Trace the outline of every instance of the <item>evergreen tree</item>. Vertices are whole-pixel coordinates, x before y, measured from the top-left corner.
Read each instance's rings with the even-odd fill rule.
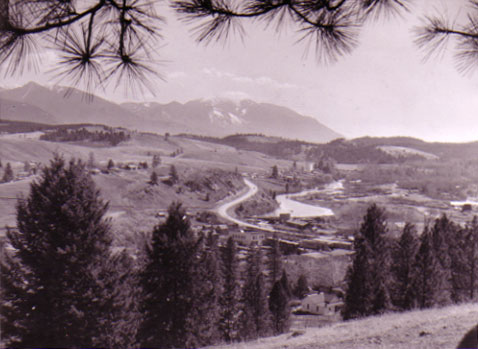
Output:
[[[239,335],[239,305],[238,260],[236,245],[232,237],[229,237],[225,246],[220,249],[220,266],[222,285],[222,291],[219,299],[220,313],[219,327],[223,340],[227,343],[237,340]]]
[[[360,230],[355,236],[354,245],[355,254],[352,266],[348,269],[347,280],[348,284],[344,310],[344,317],[347,319],[381,313],[391,307],[389,291],[390,290],[389,279],[391,257],[389,251],[389,243],[386,237],[387,230],[385,216],[385,212],[373,203],[368,209],[361,225]]]
[[[443,283],[448,281],[443,277],[446,275],[441,269],[440,263],[435,254],[435,251],[433,247],[433,240],[432,233],[426,228],[420,237],[420,246],[416,255],[413,280],[412,284],[415,291],[415,301],[417,306],[421,308],[427,308],[443,302],[442,301],[443,293],[441,292]]]
[[[393,265],[391,270],[393,275],[394,282],[392,299],[395,306],[402,310],[406,310],[411,309],[414,305],[414,292],[412,282],[414,269],[415,257],[419,247],[419,242],[415,227],[411,224],[407,223],[402,232],[400,239],[395,247],[393,255]]]
[[[354,251],[355,253],[352,264],[348,269],[346,278],[347,284],[343,314],[345,320],[357,318],[371,314],[372,292],[372,282],[370,278],[373,271],[370,259],[367,257],[373,253],[364,238],[359,235],[355,237],[354,244]]]
[[[29,161],[25,161],[24,164],[24,172],[30,173],[31,169],[31,165],[30,165]]]
[[[292,297],[292,292],[285,269],[282,270],[282,275],[279,281],[280,281],[282,287],[286,294],[289,299]]]
[[[115,165],[112,159],[109,159],[107,165],[107,169],[110,170],[114,168],[115,166]]]
[[[137,286],[138,282],[136,268],[133,258],[125,250],[112,256],[103,271],[103,283],[106,294],[111,295],[112,303],[111,310],[104,314],[105,318],[100,343],[107,348],[129,348],[138,347],[136,340],[136,336],[140,320],[140,316],[138,308],[138,301],[139,295]]]
[[[297,282],[296,286],[294,290],[294,296],[300,299],[302,299],[306,296],[309,291],[309,288],[307,278],[304,274],[301,274],[298,279]]]
[[[276,236],[274,236],[270,247],[268,250],[267,256],[268,278],[268,283],[271,290],[276,281],[278,281],[281,275],[282,268],[281,253],[279,243]]]
[[[102,340],[102,335],[110,325],[104,315],[114,312],[114,297],[106,292],[105,267],[108,263],[111,239],[108,224],[102,219],[108,207],[101,199],[92,179],[87,175],[83,163],[71,160],[67,167],[64,160],[57,156],[51,161],[50,166],[43,168],[40,180],[31,184],[29,196],[25,200],[20,199],[17,204],[17,231],[9,231],[7,235],[8,241],[14,249],[4,260],[1,267],[2,300],[1,305],[2,325],[2,338],[8,346],[21,347],[92,347],[107,346]]]
[[[264,277],[262,269],[262,254],[259,247],[251,246],[248,252],[246,264],[246,278],[243,286],[241,299],[242,309],[240,320],[241,334],[242,339],[251,339],[265,336],[270,333],[270,317],[268,308]]]
[[[279,173],[277,165],[274,165],[271,170],[271,178],[277,179],[279,175]]]
[[[13,171],[9,162],[6,165],[2,179],[2,182],[9,182],[13,180],[14,179],[14,175]]]
[[[462,246],[463,257],[464,263],[464,288],[467,292],[467,295],[470,300],[474,300],[478,289],[478,217],[474,216],[471,222],[468,223],[466,227],[464,240]]]
[[[188,317],[188,326],[190,330],[189,341],[186,343],[187,347],[203,347],[218,342],[220,335],[218,327],[220,312],[219,306],[220,286],[221,286],[218,261],[218,256],[217,235],[209,234],[204,240],[199,256],[199,260],[196,269],[196,278],[193,284],[195,297],[193,301],[192,315]]]
[[[152,167],[155,168],[161,164],[161,160],[159,155],[158,154],[154,154],[156,155],[153,155],[152,162]]]
[[[88,157],[88,161],[87,166],[91,169],[96,167],[96,162],[95,157],[93,152],[90,152]]]
[[[194,308],[197,288],[194,283],[197,277],[197,262],[199,258],[201,239],[197,238],[191,230],[189,221],[180,203],[173,203],[169,208],[169,214],[165,223],[155,227],[152,233],[151,245],[146,247],[146,260],[141,275],[140,283],[142,290],[140,304],[142,319],[138,333],[138,341],[141,347],[154,347],[169,348],[186,347],[192,340],[193,332],[189,325]]]
[[[174,184],[179,180],[178,174],[175,166],[173,165],[170,166],[169,177],[170,181]]]
[[[444,213],[440,218],[436,219],[431,231],[432,244],[435,255],[440,264],[443,278],[440,291],[442,295],[440,299],[442,303],[449,303],[452,296],[452,264],[450,243],[454,237],[456,228]]]
[[[152,185],[158,185],[158,176],[156,172],[154,170],[151,174],[149,183]]]
[[[466,258],[473,257],[472,255],[468,256],[468,252],[473,245],[473,240],[469,241],[468,238],[470,238],[469,234],[468,225],[464,228],[453,224],[453,230],[452,228],[448,237],[449,242],[448,244],[450,260],[450,297],[452,302],[458,303],[468,299],[469,294],[467,284],[468,274],[467,269],[470,261]],[[466,245],[470,242],[469,246]]]
[[[286,332],[288,328],[288,322],[290,314],[289,300],[289,296],[287,295],[287,291],[283,286],[282,282],[279,280],[274,283],[274,284],[272,289],[270,293],[269,302],[269,309],[272,315],[273,330],[276,335]]]

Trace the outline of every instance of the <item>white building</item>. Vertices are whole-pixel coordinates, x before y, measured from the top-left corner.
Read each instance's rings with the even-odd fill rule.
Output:
[[[320,294],[312,294],[305,297],[302,301],[301,305],[301,309],[306,312],[317,315],[332,316],[338,315],[344,303],[336,296],[332,294],[325,294],[321,292]]]
[[[232,237],[236,243],[247,246],[252,244],[261,245],[263,241],[266,237],[264,233],[258,232],[244,232],[241,231],[237,232],[233,232],[229,234],[229,237]]]

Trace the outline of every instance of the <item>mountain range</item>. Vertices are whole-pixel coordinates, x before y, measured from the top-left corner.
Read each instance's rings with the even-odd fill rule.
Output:
[[[238,102],[222,99],[194,100],[186,103],[172,102],[167,104],[155,103],[128,103],[118,104],[96,96],[86,99],[84,93],[73,88],[57,87],[48,88],[32,82],[21,87],[12,89],[0,89],[0,119],[51,124],[64,124],[85,123],[102,124],[115,127],[124,127],[141,131],[160,133],[188,133],[216,137],[221,137],[237,133],[257,133],[274,136],[320,143],[327,142],[342,136],[319,122],[314,118],[302,115],[288,108],[268,103],[258,103],[251,100],[245,100]]]

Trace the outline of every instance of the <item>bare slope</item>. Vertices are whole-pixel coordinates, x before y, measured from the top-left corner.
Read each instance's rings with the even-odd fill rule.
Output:
[[[320,328],[307,328],[304,334],[294,336],[290,333],[275,337],[261,339],[256,341],[225,346],[217,346],[213,348],[270,349],[276,348],[303,349],[321,348],[325,349],[364,348],[401,348],[405,349],[414,348],[455,348],[461,338],[478,320],[478,303],[418,311],[413,311],[405,313],[395,313],[358,320],[340,323]]]

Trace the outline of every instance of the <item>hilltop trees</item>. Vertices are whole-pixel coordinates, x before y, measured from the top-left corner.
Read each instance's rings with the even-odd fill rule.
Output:
[[[109,264],[111,239],[108,225],[103,218],[108,206],[99,198],[99,193],[90,177],[86,173],[84,164],[73,160],[67,165],[63,159],[57,156],[51,161],[50,166],[43,168],[40,180],[31,184],[29,196],[25,199],[19,199],[17,206],[17,220],[18,230],[8,232],[7,237],[14,251],[5,256],[1,268],[2,300],[1,304],[2,326],[2,337],[10,347],[91,347],[106,346],[103,335],[109,326],[105,314],[115,314],[115,305],[114,296],[107,292],[104,286],[108,281],[105,266]]]
[[[344,319],[350,319],[379,313],[385,310],[392,309],[391,304],[398,310],[408,310],[415,307],[424,308],[475,298],[478,284],[476,275],[478,243],[477,234],[478,218],[475,217],[463,228],[449,220],[447,216],[443,215],[435,220],[432,227],[426,226],[419,239],[413,225],[406,224],[399,239],[393,245],[390,237],[385,236],[386,228],[383,211],[374,204],[368,210],[360,229],[355,238],[354,245],[355,254],[347,275],[347,287],[345,300]],[[390,253],[393,259],[391,264]]]

